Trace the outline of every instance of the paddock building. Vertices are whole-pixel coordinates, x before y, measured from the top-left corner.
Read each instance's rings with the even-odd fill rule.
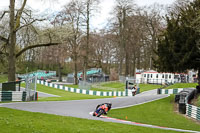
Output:
[[[160,73],[156,71],[152,70],[148,70],[150,71],[137,72],[136,75],[136,79],[138,83],[142,83],[157,84],[175,83],[188,82],[188,74],[182,73]]]

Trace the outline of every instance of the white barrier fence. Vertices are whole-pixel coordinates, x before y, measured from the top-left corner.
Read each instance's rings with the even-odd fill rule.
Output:
[[[51,83],[46,82],[39,80],[37,80],[37,83],[40,84],[54,88],[60,89],[64,89],[63,90],[75,93],[87,94],[88,95],[104,96],[120,96],[118,97],[123,96],[132,96],[132,94],[131,90],[127,89],[129,90],[123,91],[113,91],[107,92],[99,91],[95,91],[86,89],[85,91],[85,89],[81,89],[68,87],[61,85],[59,85]]]
[[[189,104],[186,104],[186,115],[189,117],[193,118],[197,120],[200,120],[200,108]]]
[[[3,101],[1,102],[6,101],[25,101],[26,99],[26,92],[24,91],[0,91],[0,101]]]

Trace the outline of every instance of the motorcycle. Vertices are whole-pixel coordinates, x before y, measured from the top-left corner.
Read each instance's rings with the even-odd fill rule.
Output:
[[[97,105],[96,109],[93,114],[93,116],[95,116],[99,117],[104,114],[106,115],[107,113],[111,108],[112,104],[110,103],[105,103],[103,104]]]

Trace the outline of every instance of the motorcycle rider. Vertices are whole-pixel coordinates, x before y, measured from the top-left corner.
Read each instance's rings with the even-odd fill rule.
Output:
[[[134,85],[131,90],[132,92],[132,96],[135,96],[137,92],[137,88],[136,85]]]
[[[112,103],[105,103],[98,105],[96,108],[96,110],[93,114],[93,116],[95,116],[99,117],[101,115],[98,114],[100,110],[103,110],[103,114],[105,114],[105,116],[110,109],[111,109]]]

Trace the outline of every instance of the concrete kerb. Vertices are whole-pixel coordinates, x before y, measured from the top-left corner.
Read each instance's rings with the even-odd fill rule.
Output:
[[[200,133],[199,131],[187,130],[174,128],[164,127],[147,124],[145,124],[129,121],[123,120],[109,117],[105,116],[103,118],[115,121],[115,122],[119,123],[132,125],[144,127],[153,128],[164,130],[168,130],[180,132],[184,132],[195,133]]]

